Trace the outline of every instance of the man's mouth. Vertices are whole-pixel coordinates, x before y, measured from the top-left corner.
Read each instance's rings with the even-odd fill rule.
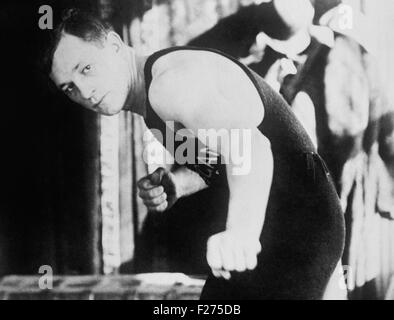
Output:
[[[96,110],[97,110],[100,105],[103,101],[107,95],[109,93],[106,93],[99,101],[92,106],[93,109]]]

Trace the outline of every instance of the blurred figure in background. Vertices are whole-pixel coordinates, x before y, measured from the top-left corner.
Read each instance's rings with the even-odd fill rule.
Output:
[[[187,44],[191,46],[211,48],[222,51],[238,59],[249,56],[251,48],[255,42],[258,34],[263,31],[273,38],[288,39],[293,29],[286,26],[280,27],[283,22],[276,7],[277,1],[267,1],[255,1],[255,3],[248,6],[241,7],[236,13],[222,19],[213,27],[207,31],[193,39]],[[297,10],[297,6],[306,1],[302,0],[293,0],[286,3],[292,11],[292,18],[296,25],[303,21],[304,14],[301,10]]]
[[[369,31],[371,22],[360,12],[353,10],[351,20],[352,24],[345,27],[343,13],[350,10],[345,5],[340,5],[327,12],[320,20],[321,24],[329,27],[334,32],[334,42],[326,69],[326,105],[334,149],[324,158],[337,166],[337,183],[347,223],[347,244],[342,262],[351,270],[352,275],[347,282],[351,298],[376,298],[384,289],[379,287],[381,255],[380,229],[381,219],[392,219],[394,210],[392,177],[389,172],[393,162],[392,154],[393,146],[393,120],[376,65],[376,49],[371,42]],[[339,148],[335,154],[335,147]]]

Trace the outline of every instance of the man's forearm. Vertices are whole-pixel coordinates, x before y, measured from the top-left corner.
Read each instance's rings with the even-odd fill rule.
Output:
[[[178,196],[179,198],[186,197],[205,189],[208,187],[205,182],[200,176],[200,175],[184,166],[174,166],[171,171],[174,175],[176,183]]]
[[[255,132],[252,136],[251,165],[250,171],[246,174],[242,175],[233,175],[232,165],[227,165],[228,178],[230,193],[230,198],[227,222],[227,229],[239,232],[253,236],[259,236],[261,232],[264,223],[266,210],[270,193],[273,173],[273,158],[269,140],[259,132]]]

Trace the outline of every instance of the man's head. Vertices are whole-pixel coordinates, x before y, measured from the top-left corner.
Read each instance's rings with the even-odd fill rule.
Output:
[[[314,8],[309,0],[273,0],[275,8],[282,19],[291,31],[293,35],[294,34],[301,30],[309,27],[312,23],[314,15]]]
[[[332,9],[338,6],[342,3],[342,0],[311,0],[312,3],[315,9],[314,25],[315,24],[319,25],[319,21],[322,16],[327,12]]]
[[[261,14],[257,14],[257,16],[260,21],[261,30],[273,39],[282,40],[287,40],[299,32],[307,29],[312,23],[314,12],[314,8],[309,0],[256,0],[255,2],[258,6],[256,12]]]
[[[129,65],[127,58],[127,51],[124,44],[118,35],[108,26],[92,15],[75,10],[69,10],[54,32],[51,44],[45,58],[46,70],[57,87],[61,90],[73,101],[87,108],[103,114],[110,115],[115,114],[121,111],[128,95],[130,87]]]

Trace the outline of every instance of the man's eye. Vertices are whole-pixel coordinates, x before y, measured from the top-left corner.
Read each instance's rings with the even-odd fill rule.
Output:
[[[82,71],[83,74],[86,74],[90,72],[91,70],[91,65],[87,65]]]
[[[71,94],[73,92],[74,88],[74,86],[70,85],[64,90],[66,94]]]

